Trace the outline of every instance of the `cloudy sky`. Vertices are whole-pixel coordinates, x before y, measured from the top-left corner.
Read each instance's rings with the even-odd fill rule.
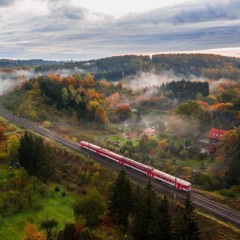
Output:
[[[58,60],[84,60],[126,54],[147,54],[165,52],[174,52],[191,51],[221,53],[225,55],[232,55],[240,57],[240,0],[0,0],[0,58],[27,59],[36,58]]]

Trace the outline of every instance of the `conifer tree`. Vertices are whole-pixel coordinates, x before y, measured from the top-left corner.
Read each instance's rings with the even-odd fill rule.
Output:
[[[152,240],[156,240],[157,238],[156,233],[156,229],[157,199],[156,194],[150,182],[149,181],[144,190],[143,194],[144,195],[139,197],[139,202],[136,206],[134,217],[134,234],[136,239],[141,240],[146,240],[144,239]]]
[[[159,237],[156,239],[163,240],[170,240],[171,238],[171,218],[169,212],[169,207],[168,200],[165,195],[161,202],[159,208],[158,206],[157,217],[156,225],[157,227],[157,231],[156,235]]]
[[[45,146],[43,140],[39,137],[35,137],[27,132],[25,132],[25,134],[21,137],[20,141],[19,154],[19,159],[20,165],[24,167],[28,173],[29,175],[38,177],[41,180],[45,182],[49,179],[48,178],[54,174],[55,164],[55,155],[49,146]]]
[[[77,236],[76,238],[75,234],[76,236],[75,232],[75,228],[74,224],[70,223],[66,223],[68,224],[65,224],[65,226],[63,230],[59,231],[57,238],[57,240],[77,240]],[[79,239],[79,236],[78,237]]]
[[[28,172],[28,166],[27,168],[28,162],[27,164],[28,160],[27,162],[28,156],[32,155],[31,154],[30,141],[30,137],[28,133],[29,132],[25,132],[23,136],[22,136],[20,140],[19,157],[19,161],[21,166],[25,167],[25,168]]]
[[[174,240],[200,240],[200,232],[198,227],[196,217],[195,219],[194,207],[191,202],[190,197],[190,195],[188,195],[185,201],[184,208],[180,213],[175,220],[175,222],[173,225],[172,232],[172,236]]]
[[[110,191],[110,195],[109,200],[110,200],[109,209],[110,213],[113,218],[113,220],[119,224],[126,226],[128,225],[128,218],[131,212],[132,208],[132,192],[129,179],[127,178],[125,173],[124,170],[121,170],[117,178],[115,183]]]

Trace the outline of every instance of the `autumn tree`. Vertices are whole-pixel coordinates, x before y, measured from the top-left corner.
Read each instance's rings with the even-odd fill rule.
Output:
[[[69,106],[68,105],[69,96],[68,91],[66,87],[64,87],[63,89],[62,87],[61,93],[61,97],[63,106],[65,107]]]
[[[47,240],[50,240],[52,236],[52,229],[58,226],[58,222],[56,220],[52,219],[45,219],[47,220],[43,220],[40,225],[42,229],[44,229],[46,231],[47,235]]]
[[[116,112],[119,117],[119,118],[121,121],[125,121],[127,119],[131,117],[131,110],[129,105],[125,104],[119,104],[117,108]]]
[[[240,127],[239,127],[232,130],[227,131],[222,138],[218,144],[217,153],[217,164],[224,166],[225,171],[223,172],[224,176],[224,179],[227,185],[227,186],[238,185],[240,184],[240,166],[239,162],[240,156]]]
[[[96,109],[95,114],[95,118],[96,122],[100,125],[98,126],[104,126],[109,122],[107,114],[103,107],[100,106]]]
[[[20,145],[20,143],[18,137],[15,135],[13,135],[9,137],[8,142],[8,156],[11,162],[19,160],[18,159],[18,153]]]
[[[103,198],[97,189],[91,189],[87,195],[83,196],[80,198],[75,202],[73,207],[74,215],[78,218],[82,215],[86,218],[87,222],[87,225],[91,226],[95,225],[99,222],[100,218],[100,217],[104,212],[106,207]]]
[[[5,139],[6,141],[5,130],[3,127],[0,127],[0,142],[4,141]]]
[[[24,231],[25,235],[23,239],[24,240],[46,240],[46,238],[43,232],[38,232],[34,224],[29,224],[25,226]]]
[[[211,112],[202,108],[196,101],[192,101],[192,100],[178,106],[176,110],[176,114],[181,116],[185,116],[192,119],[199,120],[202,126],[207,126],[211,123],[212,117]]]
[[[83,231],[83,227],[80,224],[76,223],[75,224],[71,223],[66,223],[64,229],[59,231],[58,233],[57,240],[78,240],[82,239],[80,237]]]

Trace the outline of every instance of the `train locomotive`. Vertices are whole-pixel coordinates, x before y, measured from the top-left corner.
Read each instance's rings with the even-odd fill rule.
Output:
[[[156,169],[148,165],[140,163],[136,161],[116,153],[109,150],[93,144],[86,141],[81,141],[80,143],[80,147],[88,150],[118,163],[129,167],[145,174],[148,176],[166,183],[167,184],[172,186],[179,190],[186,191],[191,191],[191,183],[184,180],[171,175]]]

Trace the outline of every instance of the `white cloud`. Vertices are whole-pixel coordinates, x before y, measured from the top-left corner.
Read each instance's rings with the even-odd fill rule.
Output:
[[[108,14],[112,11],[105,11],[100,8],[97,12],[97,7],[90,9],[91,5],[95,1],[89,1],[89,5],[84,1],[68,0],[70,1],[56,0],[24,0],[20,2],[8,1],[0,1],[5,7],[9,7],[9,11],[0,8],[0,26],[1,30],[0,39],[0,51],[2,57],[11,58],[23,58],[64,59],[72,59],[79,60],[104,57],[119,54],[143,53],[156,52],[202,50],[216,48],[232,48],[239,47],[240,31],[239,27],[240,21],[240,1],[236,0],[208,1],[191,1],[187,3],[183,0],[182,4],[174,5],[174,2],[180,1],[169,1],[170,7],[158,8],[151,10],[153,1],[149,1],[149,6],[145,12],[136,7],[136,14],[127,13],[132,9],[126,7],[125,15],[121,16]],[[123,1],[110,1],[112,7],[114,2],[116,7],[127,3]],[[144,6],[138,0],[138,5]]]

